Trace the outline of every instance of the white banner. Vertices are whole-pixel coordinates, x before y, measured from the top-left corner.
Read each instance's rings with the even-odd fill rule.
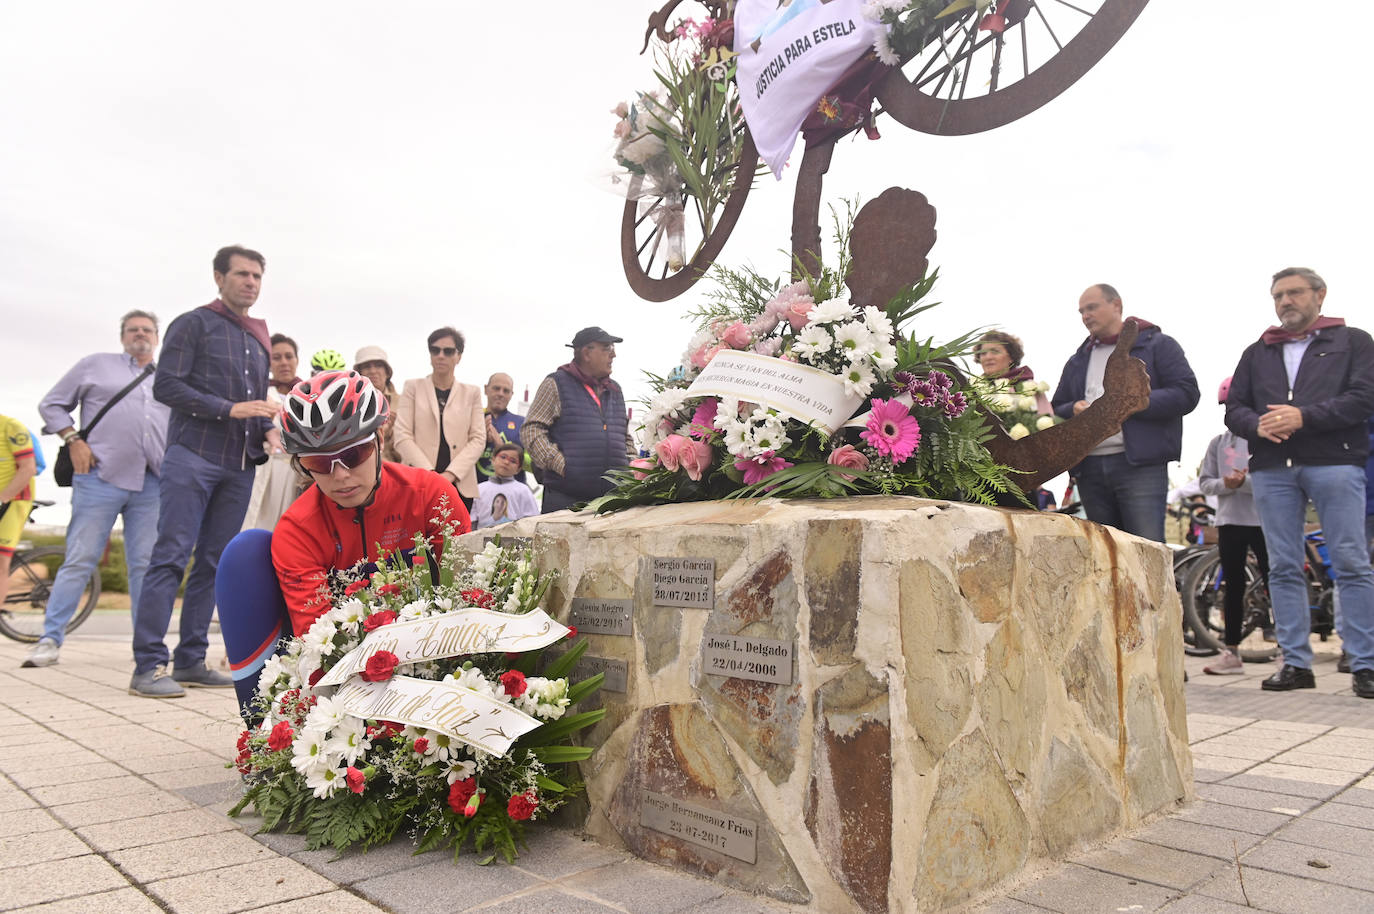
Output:
[[[739,0],[735,14],[734,46],[742,110],[761,157],[779,181],[802,124],[823,95],[870,46],[884,26],[861,16],[862,0]]]
[[[553,620],[541,609],[518,615],[471,607],[412,621],[390,623],[368,634],[359,645],[336,664],[319,682],[320,686],[338,685],[364,669],[370,656],[380,651],[388,651],[396,655],[399,664],[434,660],[472,653],[517,652],[532,650],[551,644],[567,636],[569,629]]]
[[[846,394],[842,380],[834,375],[816,368],[752,352],[721,349],[712,359],[687,390],[689,397],[708,396],[726,396],[760,404],[799,421],[812,423],[831,435],[849,418],[864,398],[860,395]]]
[[[387,681],[371,683],[356,677],[338,690],[332,698],[349,713],[359,718],[392,721],[442,732],[468,745],[503,757],[514,740],[540,726],[542,722],[506,703],[459,685],[404,676],[394,676]]]

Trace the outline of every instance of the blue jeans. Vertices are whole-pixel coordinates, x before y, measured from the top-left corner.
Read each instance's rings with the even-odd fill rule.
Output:
[[[1269,583],[1277,637],[1286,664],[1311,669],[1313,653],[1310,644],[1311,621],[1308,590],[1305,575],[1304,524],[1308,500],[1316,507],[1322,526],[1342,607],[1342,637],[1353,669],[1374,669],[1374,577],[1365,536],[1365,474],[1362,465],[1282,467],[1251,471],[1252,485],[1270,559]]]
[[[150,471],[145,471],[142,491],[134,492],[103,482],[95,472],[73,475],[72,517],[66,531],[66,550],[63,564],[55,576],[46,610],[44,637],[61,645],[85,587],[103,554],[116,518],[122,514],[125,555],[131,607],[136,606],[156,538],[159,507],[159,479]]]
[[[1138,466],[1130,464],[1124,453],[1084,458],[1076,478],[1079,496],[1088,519],[1097,523],[1112,526],[1129,533],[1161,543],[1165,541],[1164,522],[1168,486],[1167,465],[1163,463]]]
[[[241,528],[250,498],[255,468],[227,468],[203,459],[182,445],[170,445],[161,466],[159,520],[154,556],[145,578],[135,611],[133,644],[136,673],[148,672],[168,662],[169,653],[165,643],[176,595],[194,548],[195,559],[182,602],[179,643],[171,658],[177,668],[188,669],[203,664],[208,647],[208,629],[215,608],[214,583],[219,557],[225,546]]]

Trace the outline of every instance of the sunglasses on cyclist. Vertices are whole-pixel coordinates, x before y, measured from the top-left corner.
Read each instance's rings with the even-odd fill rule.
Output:
[[[457,347],[444,347],[429,345],[429,351],[431,355],[442,355],[450,358],[458,353]]]
[[[331,454],[304,454],[298,455],[299,464],[307,471],[323,475],[332,473],[335,463],[341,464],[347,471],[356,468],[371,458],[376,450],[376,439],[371,439]]]

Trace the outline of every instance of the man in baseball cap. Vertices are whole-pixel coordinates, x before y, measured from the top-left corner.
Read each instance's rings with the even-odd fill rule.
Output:
[[[541,382],[522,429],[522,438],[544,485],[542,513],[551,513],[608,493],[612,485],[602,478],[609,468],[626,466],[633,451],[623,393],[618,383],[610,379],[617,344],[624,340],[595,325],[578,331],[572,340],[573,360],[554,371]]]

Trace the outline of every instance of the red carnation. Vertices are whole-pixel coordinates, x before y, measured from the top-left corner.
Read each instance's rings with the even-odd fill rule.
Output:
[[[517,821],[525,821],[532,817],[537,808],[537,798],[533,792],[529,791],[511,797],[508,803],[507,812],[511,819]]]
[[[250,750],[245,749],[240,752],[236,758],[236,765],[241,774],[248,774],[251,770],[251,760],[252,754]]]
[[[345,587],[345,596],[351,596],[367,587],[369,583],[369,579],[361,579],[351,583]]]
[[[360,794],[364,791],[364,787],[366,778],[363,772],[354,767],[350,766],[346,768],[345,778],[346,784],[351,791],[356,794]]]
[[[517,670],[510,670],[500,676],[500,681],[507,695],[517,698],[524,694],[528,687],[525,675]]]
[[[566,637],[567,639],[571,639],[575,638],[578,634],[578,628],[574,625],[569,625],[568,628],[568,633]]]
[[[313,688],[324,675],[325,673],[324,668],[318,668],[309,675],[308,680],[308,685]]]
[[[391,596],[401,593],[401,589],[400,585],[393,583],[381,585],[377,588],[376,593],[381,596]]]
[[[485,590],[478,588],[471,588],[460,593],[460,595],[467,605],[474,606],[481,608],[491,608],[494,604],[495,599],[493,594]]]
[[[379,731],[382,738],[388,739],[393,738],[400,734],[404,729],[404,725],[394,721],[379,721],[380,726]]]
[[[251,732],[245,728],[238,737],[236,744],[236,748],[239,753],[248,750],[248,744],[251,737]]]
[[[475,778],[469,778],[457,781],[451,785],[448,798],[449,805],[455,814],[463,814],[466,806],[476,791],[476,783]]]
[[[392,677],[395,668],[399,661],[397,656],[392,652],[383,650],[375,653],[368,658],[365,669],[360,675],[365,681],[374,682],[384,681]]]
[[[396,612],[391,610],[383,610],[372,614],[366,617],[363,621],[363,628],[365,632],[371,632],[379,628],[395,621],[398,617]]]
[[[294,732],[290,723],[286,721],[281,721],[274,726],[268,738],[267,744],[269,749],[273,751],[279,751],[291,747],[294,737]]]
[[[429,742],[427,738],[422,737],[416,739],[414,742],[413,749],[416,754],[422,755],[426,753],[429,746]]]
[[[421,566],[426,564],[427,560],[424,554],[417,553],[412,556],[412,566]]]

